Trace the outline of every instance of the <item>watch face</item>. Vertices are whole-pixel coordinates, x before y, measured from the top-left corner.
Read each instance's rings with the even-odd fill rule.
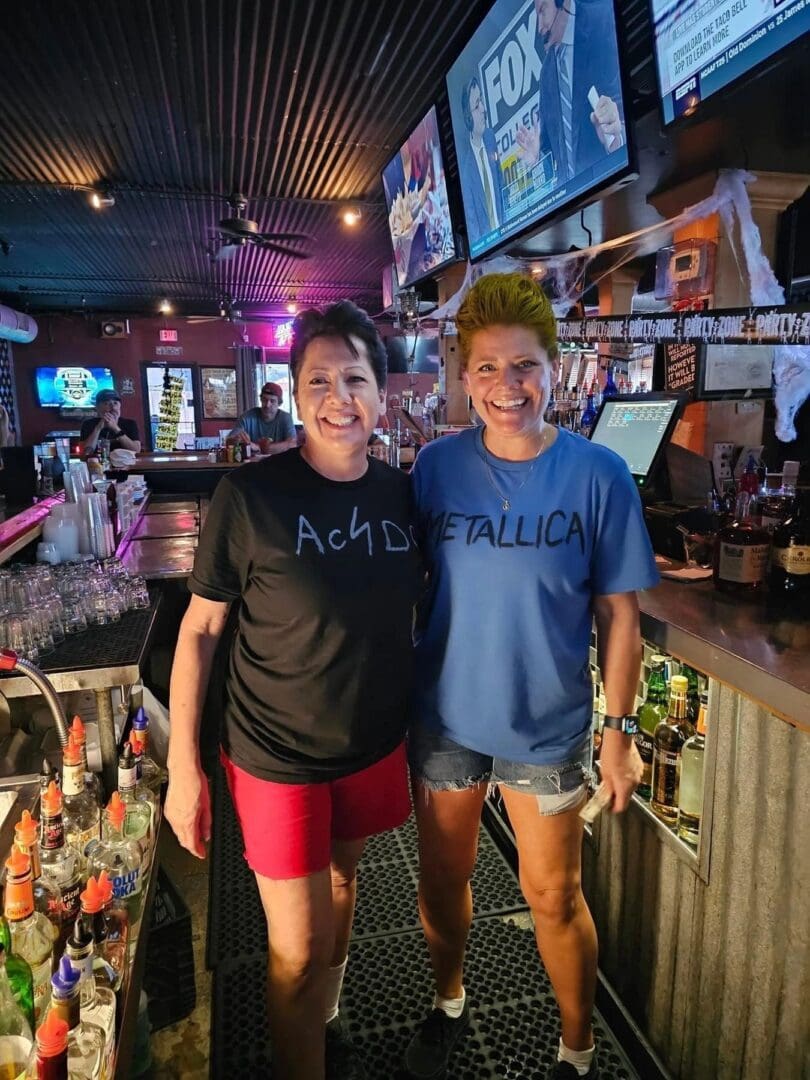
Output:
[[[623,729],[624,733],[630,735],[636,735],[639,730],[638,720],[636,716],[628,716],[624,718]]]

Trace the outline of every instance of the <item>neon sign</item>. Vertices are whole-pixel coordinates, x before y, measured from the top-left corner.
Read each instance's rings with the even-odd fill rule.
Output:
[[[289,348],[292,342],[294,324],[294,320],[290,320],[284,322],[276,323],[273,328],[273,340],[275,348]]]

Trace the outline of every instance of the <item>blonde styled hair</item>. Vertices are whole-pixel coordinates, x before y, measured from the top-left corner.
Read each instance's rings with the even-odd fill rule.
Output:
[[[468,291],[455,317],[463,368],[467,366],[474,334],[479,330],[495,325],[520,325],[536,333],[539,343],[552,362],[557,356],[556,321],[550,302],[536,281],[522,272],[484,274]]]

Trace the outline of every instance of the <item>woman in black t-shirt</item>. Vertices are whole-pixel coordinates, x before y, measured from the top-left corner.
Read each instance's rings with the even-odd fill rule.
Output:
[[[276,1074],[288,1080],[317,1080],[326,1073],[349,1078],[366,1075],[341,1028],[338,1006],[354,909],[356,868],[368,836],[401,825],[410,812],[403,742],[411,664],[411,614],[419,584],[419,561],[412,533],[407,477],[367,455],[367,442],[385,405],[386,354],[373,323],[355,306],[346,302],[299,317],[291,356],[296,402],[307,438],[303,446],[233,471],[216,488],[189,582],[192,598],[179,634],[171,682],[171,732],[166,816],[184,847],[201,858],[210,832],[208,785],[199,763],[199,721],[214,652],[232,602],[239,602],[239,623],[228,664],[221,756],[243,834],[247,861],[254,871],[268,922],[270,1026]]]

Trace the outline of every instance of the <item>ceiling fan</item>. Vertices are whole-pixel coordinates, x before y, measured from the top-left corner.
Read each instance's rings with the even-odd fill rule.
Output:
[[[212,261],[223,261],[233,258],[242,248],[251,245],[297,259],[305,259],[310,257],[309,253],[293,246],[310,241],[310,237],[304,234],[289,232],[261,232],[257,222],[243,216],[247,206],[247,199],[242,194],[234,193],[228,198],[228,204],[233,212],[232,216],[221,219],[218,226],[211,230],[220,243],[219,248],[212,253]]]
[[[245,344],[248,340],[247,324],[242,317],[242,312],[238,303],[226,294],[219,302],[219,313],[215,315],[192,315],[187,317],[186,321],[190,324],[197,324],[211,322],[224,321],[232,324],[237,334]]]

